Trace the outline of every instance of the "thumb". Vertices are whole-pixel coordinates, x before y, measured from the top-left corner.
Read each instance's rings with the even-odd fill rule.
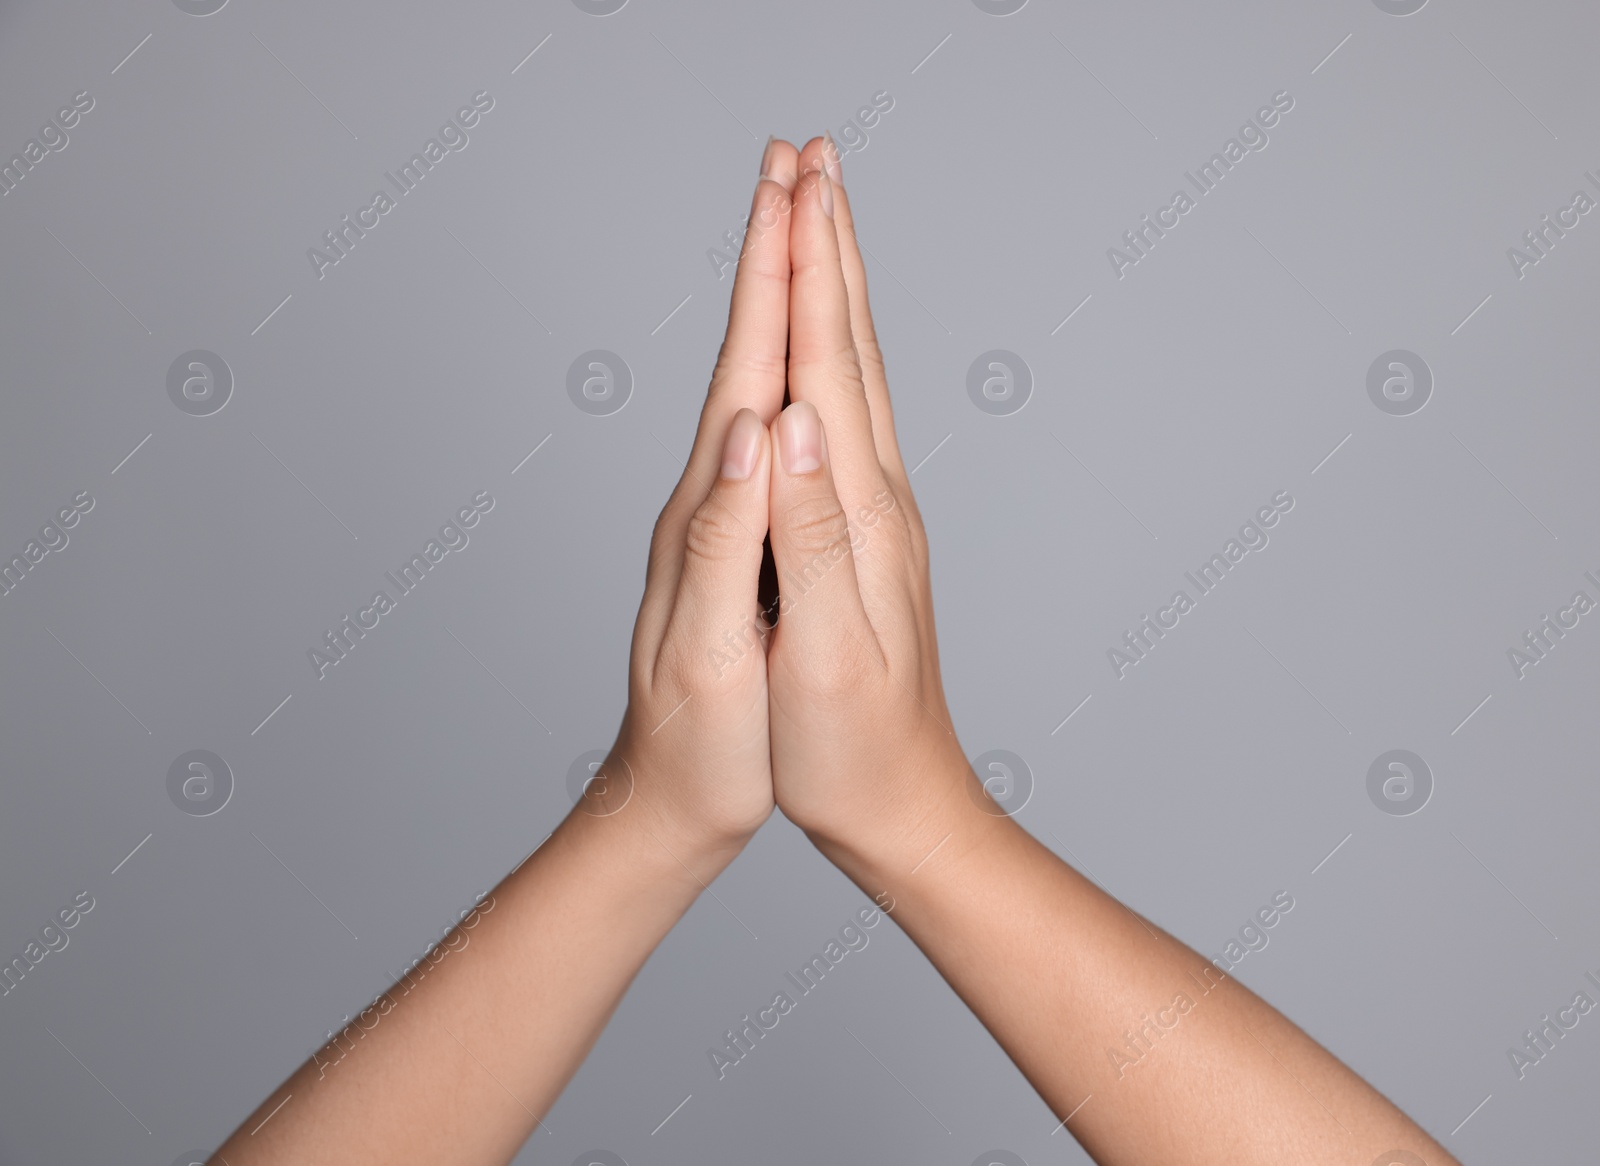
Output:
[[[682,566],[674,607],[664,644],[685,633],[699,643],[709,644],[714,661],[730,635],[743,646],[760,633],[756,623],[758,582],[767,527],[771,453],[767,429],[757,414],[743,407],[733,417],[724,440],[719,476],[685,528]],[[744,656],[742,648],[726,659]]]
[[[785,408],[773,426],[775,450],[771,489],[771,545],[778,576],[780,636],[797,657],[823,668],[856,656],[855,645],[876,654],[875,637],[860,597],[847,517],[836,491],[820,416],[811,402],[798,401]]]

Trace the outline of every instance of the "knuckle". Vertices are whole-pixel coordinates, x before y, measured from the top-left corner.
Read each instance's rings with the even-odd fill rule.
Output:
[[[724,504],[708,498],[691,516],[686,526],[684,546],[686,561],[696,559],[714,563],[726,562],[740,555],[748,539]]]
[[[784,510],[782,528],[786,540],[793,551],[805,554],[824,552],[842,542],[848,545],[848,521],[841,504],[836,495],[830,490],[825,493],[813,494],[794,501]]]

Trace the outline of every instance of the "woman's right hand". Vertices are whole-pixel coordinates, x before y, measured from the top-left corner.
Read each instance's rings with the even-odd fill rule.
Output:
[[[773,426],[774,450],[770,497],[770,539],[779,579],[779,615],[768,658],[773,783],[779,805],[830,857],[886,847],[916,851],[949,799],[965,797],[971,773],[952,730],[940,681],[928,567],[927,541],[895,438],[887,384],[868,305],[864,269],[832,139],[814,139],[801,151],[790,235],[791,273],[788,384],[792,401]]]

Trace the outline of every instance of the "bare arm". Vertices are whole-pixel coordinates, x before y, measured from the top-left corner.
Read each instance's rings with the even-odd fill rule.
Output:
[[[1059,1117],[1102,1166],[1288,1162],[1367,1166],[1388,1150],[1408,1151],[1434,1166],[1454,1160],[1383,1096],[1258,997],[1081,877],[987,801],[951,728],[940,680],[924,531],[894,437],[888,390],[874,334],[849,205],[831,145],[818,140],[803,150],[792,234],[790,389],[795,401],[777,428],[781,453],[793,427],[796,446],[826,451],[819,459],[776,459],[772,488],[772,545],[784,596],[769,662],[774,783],[779,806],[869,895],[894,904],[892,914],[980,1018]]]
[[[509,1162],[575,1072],[631,981],[660,939],[772,812],[765,653],[719,653],[730,633],[744,633],[757,621],[759,575],[767,526],[771,452],[767,425],[781,407],[788,322],[788,199],[795,176],[795,147],[773,141],[763,160],[723,345],[684,473],[656,524],[630,661],[628,708],[617,742],[577,807],[550,838],[432,953],[427,962],[390,989],[262,1103],[213,1158],[230,1166]]]

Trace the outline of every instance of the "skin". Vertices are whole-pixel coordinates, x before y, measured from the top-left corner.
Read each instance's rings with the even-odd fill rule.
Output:
[[[732,859],[777,805],[867,894],[882,903],[978,1016],[1070,1131],[1101,1166],[1298,1163],[1365,1166],[1398,1149],[1436,1166],[1456,1161],[1382,1095],[1257,996],[1065,865],[984,794],[952,729],[940,678],[924,530],[901,458],[848,198],[832,140],[815,138],[801,150],[774,140],[764,156],[723,343],[686,470],[657,522],[630,661],[629,704],[616,744],[588,791],[557,831],[436,949],[418,977],[406,978],[265,1100],[212,1159],[226,1164],[509,1162],[581,1063],[646,957],[702,890]],[[776,626],[764,622],[757,597],[763,541],[768,535],[781,586]]]

